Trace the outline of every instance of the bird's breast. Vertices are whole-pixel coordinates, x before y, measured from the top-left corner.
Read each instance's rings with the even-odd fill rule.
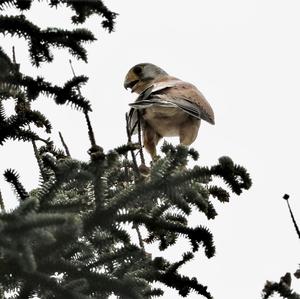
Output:
[[[144,112],[143,117],[146,122],[160,135],[164,137],[165,136],[179,136],[179,131],[182,124],[189,118],[188,114],[187,114],[180,109],[175,107],[170,108],[170,107],[153,106],[145,109]]]

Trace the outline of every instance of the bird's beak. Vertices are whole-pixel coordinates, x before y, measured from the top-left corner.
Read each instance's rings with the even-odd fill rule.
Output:
[[[130,88],[132,93],[133,92],[135,91],[135,88],[134,88],[136,84],[140,82],[139,78],[132,72],[129,72],[126,76],[124,83],[124,88],[126,89]]]

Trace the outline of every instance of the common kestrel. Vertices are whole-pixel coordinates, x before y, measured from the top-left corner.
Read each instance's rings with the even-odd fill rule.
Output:
[[[197,136],[200,125],[201,119],[205,120],[211,124],[214,124],[214,113],[210,105],[201,92],[193,85],[171,76],[158,66],[148,63],[142,63],[136,65],[130,69],[125,78],[124,88],[130,88],[132,92],[140,94],[134,103],[128,104],[132,107],[129,113],[129,128],[132,134],[136,132],[138,117],[139,113],[142,127],[144,146],[153,159],[156,155],[156,145],[162,137],[173,136],[179,136],[180,143],[186,145],[191,145]]]

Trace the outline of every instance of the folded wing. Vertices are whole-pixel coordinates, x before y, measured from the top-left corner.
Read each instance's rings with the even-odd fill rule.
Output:
[[[129,117],[130,121],[129,125],[132,133],[135,133],[137,125],[137,110],[141,110],[154,105],[164,107],[177,107],[193,117],[204,120],[214,125],[214,114],[210,105],[201,92],[193,85],[175,78],[171,78],[171,79],[159,82],[155,82],[149,87],[142,92],[134,103],[129,104],[132,108],[129,113]]]

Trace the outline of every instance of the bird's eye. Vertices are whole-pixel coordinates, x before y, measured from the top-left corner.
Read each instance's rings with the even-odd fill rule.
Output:
[[[137,65],[137,66],[134,67],[133,71],[136,75],[140,75],[142,72],[142,67]]]

